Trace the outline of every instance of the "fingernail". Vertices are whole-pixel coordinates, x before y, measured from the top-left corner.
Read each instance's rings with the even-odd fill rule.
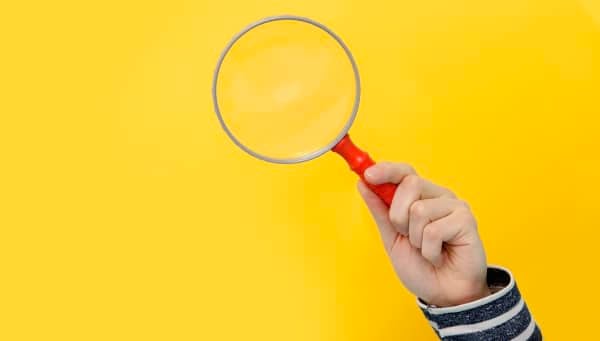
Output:
[[[375,180],[376,175],[377,171],[372,167],[371,167],[366,170],[365,169],[364,175],[366,179],[370,181]]]

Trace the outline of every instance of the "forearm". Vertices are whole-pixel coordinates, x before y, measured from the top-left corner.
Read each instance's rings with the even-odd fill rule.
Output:
[[[489,296],[472,302],[456,306],[440,308],[428,305],[420,299],[417,302],[436,333],[443,340],[461,341],[482,340],[542,340],[542,336],[539,328],[535,322],[521,296],[512,275],[508,270],[497,267],[489,267],[487,274],[487,282],[493,293]]]

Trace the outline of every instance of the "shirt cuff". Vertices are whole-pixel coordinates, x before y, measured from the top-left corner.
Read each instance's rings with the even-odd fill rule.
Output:
[[[487,283],[490,288],[502,288],[488,296],[478,300],[460,305],[440,308],[428,305],[420,299],[416,301],[440,339],[445,340],[458,340],[462,341],[481,340],[526,340],[531,341],[542,340],[541,333],[522,298],[512,275],[508,270],[501,267],[491,266],[487,272]]]

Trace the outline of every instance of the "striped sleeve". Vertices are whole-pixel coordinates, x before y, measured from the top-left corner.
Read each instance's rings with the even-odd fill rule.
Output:
[[[542,335],[540,330],[530,313],[520,294],[512,275],[508,270],[498,267],[489,267],[487,275],[488,286],[497,291],[491,295],[476,301],[457,306],[438,308],[428,305],[419,299],[418,304],[438,336],[441,340],[456,341],[489,340],[502,340],[535,341],[542,340]]]

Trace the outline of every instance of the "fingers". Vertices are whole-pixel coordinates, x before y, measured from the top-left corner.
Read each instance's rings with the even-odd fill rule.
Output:
[[[444,263],[443,248],[444,243],[453,246],[459,246],[463,243],[467,243],[464,237],[468,235],[470,230],[475,230],[476,224],[468,209],[458,209],[453,211],[450,215],[426,225],[422,232],[421,255],[435,266],[439,267]]]
[[[409,209],[414,202],[420,199],[422,188],[422,183],[419,177],[415,175],[407,175],[397,187],[389,212],[389,218],[393,226],[397,232],[403,235],[408,235],[409,225]]]
[[[389,221],[388,208],[378,196],[374,193],[361,181],[359,181],[357,187],[377,225],[386,251],[389,253],[397,236],[397,233]]]
[[[376,222],[386,249],[389,253],[399,234],[406,236],[411,246],[419,250],[423,257],[435,265],[442,263],[442,247],[444,243],[452,240],[467,226],[464,222],[470,217],[474,221],[466,204],[455,197],[453,193],[444,188],[419,177],[411,166],[403,163],[391,163],[385,162],[374,165],[364,172],[365,180],[372,184],[393,183],[398,184],[392,203],[389,210],[378,196],[369,189],[363,182],[359,182],[358,188]]]
[[[375,185],[385,183],[392,183],[399,184],[411,176],[417,176],[416,172],[412,166],[404,163],[400,163],[380,162],[369,168],[364,173],[365,179],[370,183]],[[431,198],[444,196],[447,197],[454,197],[453,193],[447,189],[432,183],[424,179],[420,178],[422,182],[422,198]]]
[[[397,183],[398,185],[389,210],[389,219],[397,232],[403,235],[409,235],[409,209],[413,202],[422,199],[441,197],[455,197],[450,191],[417,176],[413,167],[407,164],[399,163],[381,162],[367,169],[364,174],[365,180],[372,184],[393,183]]]
[[[389,182],[390,183],[400,183],[405,176],[413,174],[417,174],[413,167],[409,165],[404,163],[399,163],[381,162],[367,169],[364,173],[365,179],[370,183],[375,185]]]
[[[403,235],[409,234],[410,207],[417,201],[422,199],[437,198],[445,197],[450,198],[454,196],[451,192],[439,186],[433,184],[415,175],[407,175],[398,186],[391,204],[390,211],[390,220],[397,231]]]
[[[409,207],[409,240],[411,245],[416,248],[420,249],[421,247],[423,236],[423,231],[426,225],[432,222],[447,216],[451,214],[455,210],[466,207],[466,204],[460,200],[448,198],[437,198],[433,199],[427,199],[416,201]]]

